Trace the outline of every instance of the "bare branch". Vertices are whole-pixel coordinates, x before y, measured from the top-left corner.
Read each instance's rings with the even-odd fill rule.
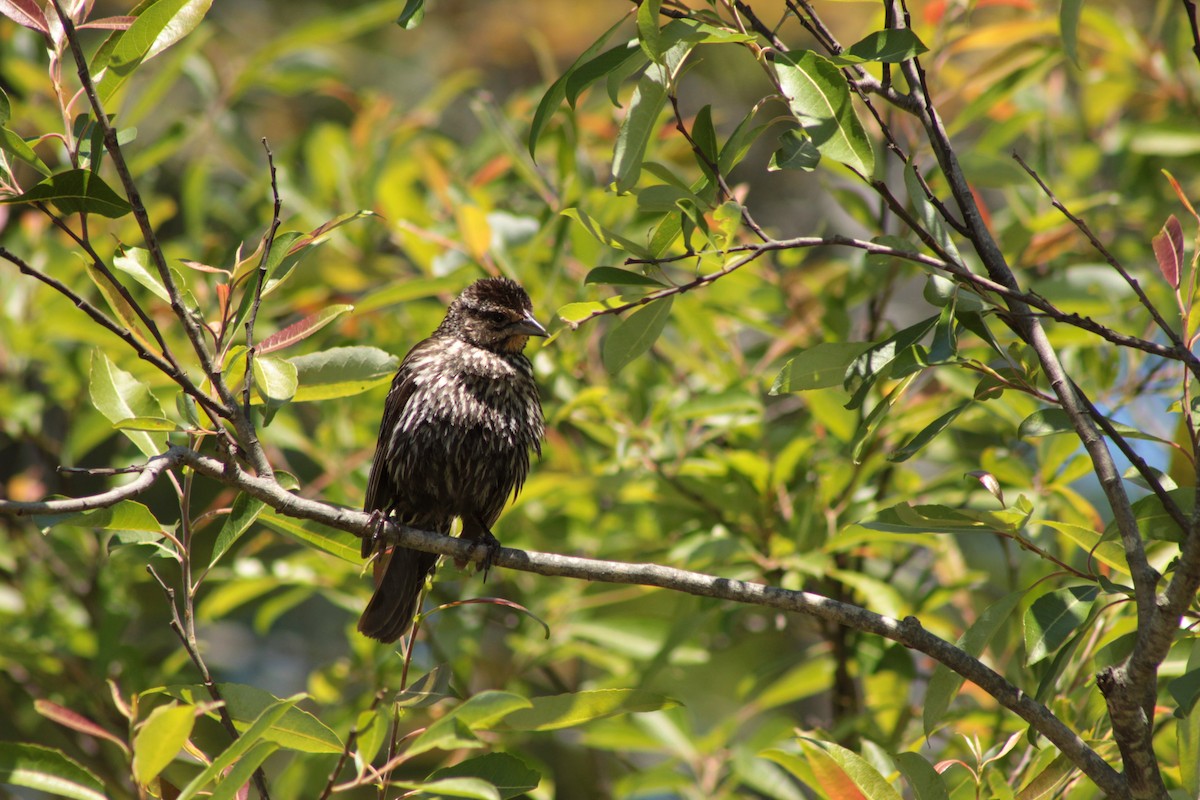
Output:
[[[265,284],[268,264],[276,233],[280,225],[281,204],[273,155],[265,136],[262,143],[267,156],[273,200],[273,210],[271,222],[263,238],[261,255],[257,272],[252,303],[248,318],[245,324],[246,346],[246,371],[243,390],[243,414],[247,420],[251,420],[251,389],[253,382],[253,360],[256,354],[254,342],[254,330]],[[249,435],[253,438],[248,444],[251,451],[261,453],[261,447],[252,424],[249,429]],[[271,475],[270,463],[264,461],[265,469],[259,469],[260,474]]]
[[[77,498],[31,502],[13,501],[0,499],[0,513],[22,516],[78,513],[103,508],[111,507],[122,501],[138,495],[150,488],[163,472],[180,463],[180,457],[169,453],[153,457],[140,467],[133,467],[128,470],[140,473],[133,481],[99,494]]]

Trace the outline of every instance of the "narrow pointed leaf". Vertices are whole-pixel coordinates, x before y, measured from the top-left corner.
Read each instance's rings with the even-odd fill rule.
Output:
[[[631,362],[649,350],[661,334],[670,315],[673,296],[652,302],[635,311],[619,323],[615,329],[609,333],[604,343],[602,355],[605,366],[609,373],[614,375]]]
[[[29,788],[54,796],[71,798],[75,800],[106,800],[107,796],[100,780],[88,770],[58,750],[31,744],[0,742],[0,784]]]

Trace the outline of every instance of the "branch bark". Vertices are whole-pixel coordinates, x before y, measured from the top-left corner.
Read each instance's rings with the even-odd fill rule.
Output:
[[[1021,717],[1062,752],[1108,796],[1123,800],[1130,797],[1124,779],[1075,733],[1045,707],[977,659],[947,641],[927,631],[914,616],[899,620],[816,594],[646,563],[639,564],[503,548],[492,558],[492,565],[547,576],[660,588],[705,597],[799,613],[883,637],[924,653],[980,687],[1006,708]],[[359,510],[333,506],[293,494],[271,478],[253,475],[232,464],[174,445],[154,460],[159,474],[171,465],[184,465],[202,475],[245,492],[286,515],[316,522],[360,536],[376,527],[370,515]],[[461,561],[482,561],[487,551],[474,543],[388,522],[381,532],[389,540],[413,549],[448,556]],[[0,500],[0,513],[31,513],[22,505]]]

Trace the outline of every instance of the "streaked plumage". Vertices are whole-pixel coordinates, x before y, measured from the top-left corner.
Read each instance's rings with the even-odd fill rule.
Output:
[[[454,517],[463,519],[463,538],[494,544],[490,530],[510,496],[518,493],[528,473],[531,450],[539,453],[544,421],[531,364],[522,351],[529,337],[547,335],[534,318],[529,297],[520,285],[505,278],[489,278],[472,283],[449,307],[443,321],[429,338],[414,346],[402,362],[387,397],[363,509],[388,515],[398,523],[448,535]],[[376,570],[377,587],[357,626],[361,633],[384,642],[395,641],[410,628],[426,580],[436,564],[437,556],[397,546],[381,555]],[[374,546],[374,541],[364,540],[364,557]]]

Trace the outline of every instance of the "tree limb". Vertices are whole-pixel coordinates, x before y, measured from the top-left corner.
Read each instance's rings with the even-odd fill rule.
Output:
[[[1113,798],[1129,798],[1123,778],[1075,733],[1044,706],[978,660],[947,641],[925,630],[915,617],[898,620],[816,594],[652,564],[638,564],[503,548],[493,556],[493,565],[541,575],[661,588],[689,594],[800,613],[883,637],[926,654],[984,690],[1005,707],[1022,718],[1055,745],[1100,788]],[[195,472],[242,491],[286,515],[309,520],[358,535],[376,528],[370,515],[359,510],[333,506],[293,494],[272,479],[253,475],[236,466],[179,446],[174,446],[150,462],[159,465],[155,476],[171,465],[186,465]],[[379,532],[393,542],[417,550],[449,556],[462,561],[482,561],[486,550],[473,542],[389,523]],[[27,505],[0,501],[0,513],[20,514]],[[81,498],[73,502],[86,503],[91,498]]]

